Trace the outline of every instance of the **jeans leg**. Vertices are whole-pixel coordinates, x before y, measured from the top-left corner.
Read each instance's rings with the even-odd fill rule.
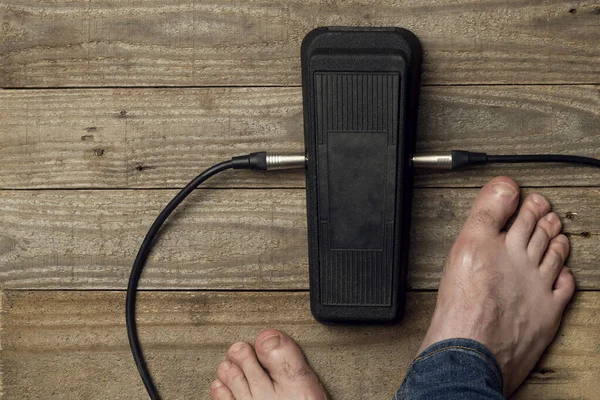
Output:
[[[506,399],[503,395],[503,380],[502,373],[493,354],[486,347],[474,340],[457,338],[445,340],[431,345],[413,361],[400,388],[393,400],[416,399],[422,399],[433,400],[438,399],[453,400],[488,399],[499,400]]]

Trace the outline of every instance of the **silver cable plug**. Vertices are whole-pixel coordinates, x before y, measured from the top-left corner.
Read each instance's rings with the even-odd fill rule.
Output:
[[[270,171],[271,170],[298,169],[305,169],[307,161],[306,156],[302,153],[269,153],[264,151],[262,152],[257,152],[239,156],[232,157],[231,161],[233,169],[244,169]]]
[[[443,169],[452,169],[452,163],[453,159],[451,151],[446,153],[423,153],[414,155],[411,159],[411,163],[414,168]]]
[[[473,152],[461,150],[453,150],[449,152],[435,153],[424,153],[412,155],[411,164],[413,168],[446,169],[459,169],[477,165],[484,165],[488,163],[488,157],[486,153]]]
[[[266,169],[269,170],[297,169],[302,169],[306,168],[307,159],[304,153],[290,153],[284,154],[276,153],[272,153],[266,152]]]

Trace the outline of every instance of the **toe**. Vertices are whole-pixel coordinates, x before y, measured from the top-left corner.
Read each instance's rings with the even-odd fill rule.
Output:
[[[562,309],[564,309],[572,297],[575,291],[575,281],[573,276],[569,268],[563,267],[560,272],[554,284],[554,290],[553,292],[555,297],[558,301]]]
[[[518,197],[519,187],[513,180],[507,177],[498,177],[493,179],[485,185],[479,193],[474,203],[469,216],[465,225],[465,230],[469,232],[473,232],[477,235],[486,234],[498,234],[505,225],[509,217],[515,212],[518,202]]]
[[[282,387],[295,387],[302,386],[309,389],[316,385],[315,389],[320,389],[320,384],[314,372],[307,362],[299,346],[287,335],[277,330],[268,330],[259,334],[256,340],[256,344],[257,354],[262,365],[266,368],[274,382]]]
[[[538,221],[536,226],[527,246],[527,252],[532,260],[536,263],[539,263],[547,249],[550,242],[553,239],[559,234],[562,227],[560,220],[554,212],[550,212]]]
[[[243,342],[238,342],[231,346],[227,353],[227,359],[241,368],[248,382],[251,392],[254,397],[263,398],[267,391],[273,391],[272,381],[259,363],[255,353],[251,346],[247,343]]]
[[[550,204],[546,198],[539,194],[531,194],[525,199],[513,224],[507,234],[506,240],[512,247],[526,249],[533,232],[539,220],[550,211]]]
[[[567,237],[561,234],[557,236],[550,241],[547,249],[540,265],[540,272],[551,288],[559,274],[564,264],[569,252],[569,242]]]
[[[211,387],[211,392],[210,390],[212,400],[235,400],[235,399],[231,391],[218,379],[212,382]]]
[[[235,364],[227,360],[220,363],[217,369],[217,375],[220,381],[226,385],[233,395],[236,400],[249,400],[252,398],[248,382],[242,370]]]

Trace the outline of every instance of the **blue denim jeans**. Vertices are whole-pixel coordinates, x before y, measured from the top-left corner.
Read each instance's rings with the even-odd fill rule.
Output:
[[[503,380],[502,373],[493,354],[483,345],[473,340],[456,338],[442,341],[430,346],[415,359],[408,370],[404,381],[393,400],[405,400],[424,399],[431,400],[440,399],[449,400],[492,399],[496,400],[505,399],[503,395]]]

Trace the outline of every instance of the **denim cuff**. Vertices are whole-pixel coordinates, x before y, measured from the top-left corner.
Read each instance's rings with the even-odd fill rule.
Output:
[[[504,399],[503,393],[503,378],[501,370],[494,356],[489,349],[475,340],[459,338],[440,341],[431,345],[415,358],[407,373],[405,380],[394,399]]]

